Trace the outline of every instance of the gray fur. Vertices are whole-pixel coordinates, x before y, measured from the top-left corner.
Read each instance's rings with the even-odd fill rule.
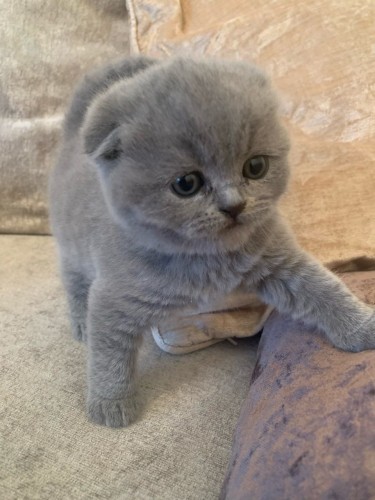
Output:
[[[298,247],[277,209],[277,201],[286,189],[289,172],[287,157],[289,148],[288,138],[278,119],[276,98],[268,81],[259,69],[245,63],[177,58],[165,61],[138,58],[120,62],[93,73],[77,89],[67,116],[63,143],[58,162],[51,179],[50,191],[52,228],[58,242],[63,280],[68,294],[74,337],[88,341],[88,414],[93,421],[115,427],[130,424],[137,416],[134,379],[137,351],[142,332],[165,317],[226,294],[239,287],[256,292],[268,303],[285,313],[323,331],[334,345],[342,349],[356,351],[375,347],[375,317],[374,310],[357,300],[337,278]],[[196,196],[179,198],[169,187],[175,178],[199,170],[208,182]],[[244,179],[242,169],[245,159],[260,154],[269,155],[270,167],[266,176],[258,180]],[[242,209],[235,222],[224,210]]]

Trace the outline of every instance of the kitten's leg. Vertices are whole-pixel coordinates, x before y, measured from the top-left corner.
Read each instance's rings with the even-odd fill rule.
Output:
[[[133,422],[138,414],[135,391],[135,368],[137,355],[142,333],[147,325],[147,318],[151,315],[147,305],[137,299],[116,293],[115,288],[100,284],[94,283],[90,290],[88,320],[88,345],[89,349],[88,372],[88,382],[89,386],[87,408],[90,419],[96,423],[113,427],[125,426]]]
[[[338,278],[311,257],[298,249],[288,248],[288,254],[284,258],[270,259],[266,264],[271,274],[258,284],[258,292],[265,302],[274,305],[280,312],[285,313],[296,319],[301,319],[307,324],[318,328],[323,331],[334,345],[342,349],[350,351],[358,351],[375,348],[375,310],[357,299]]]
[[[70,315],[73,336],[76,340],[86,342],[87,339],[86,334],[87,306],[88,294],[90,284],[86,277],[82,273],[77,271],[68,261],[63,261],[61,266],[62,274],[62,280],[66,290]]]

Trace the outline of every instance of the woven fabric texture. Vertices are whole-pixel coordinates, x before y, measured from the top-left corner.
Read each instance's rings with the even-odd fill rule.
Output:
[[[48,174],[55,160],[65,108],[75,85],[86,71],[109,60],[129,53],[129,38],[125,0],[93,0],[87,1],[65,0],[15,0],[11,2],[0,0],[0,45],[1,49],[0,68],[0,140],[1,144],[0,167],[0,233],[16,233],[41,234],[49,232],[47,198]]]

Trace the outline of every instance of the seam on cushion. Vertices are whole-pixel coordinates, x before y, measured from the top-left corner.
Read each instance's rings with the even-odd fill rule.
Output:
[[[64,118],[64,113],[58,113],[54,114],[46,114],[43,116],[37,116],[28,118],[18,117],[20,118],[10,117],[3,117],[0,126],[0,130],[25,131],[30,130],[38,126],[46,126],[49,130],[53,130],[53,127],[59,127],[62,125]]]
[[[138,37],[138,27],[134,4],[132,0],[125,0],[126,5],[128,10],[130,21],[130,42],[131,52],[138,54],[141,52]]]

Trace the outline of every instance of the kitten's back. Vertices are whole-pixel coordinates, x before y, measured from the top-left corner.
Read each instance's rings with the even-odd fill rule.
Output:
[[[157,62],[155,59],[140,56],[140,57],[129,58],[113,62],[107,66],[96,69],[87,75],[83,79],[76,89],[71,100],[65,120],[64,129],[65,138],[68,139],[75,135],[81,126],[83,122],[88,108],[95,97],[102,92],[121,79],[132,77],[137,73],[144,70]]]

